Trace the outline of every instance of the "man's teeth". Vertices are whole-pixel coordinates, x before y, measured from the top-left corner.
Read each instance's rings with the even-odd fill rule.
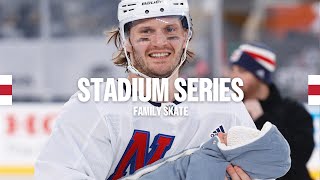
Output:
[[[156,57],[156,58],[169,56],[169,53],[154,53],[149,55],[152,57]]]

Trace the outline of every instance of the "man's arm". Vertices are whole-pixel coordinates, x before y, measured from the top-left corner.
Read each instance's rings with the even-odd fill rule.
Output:
[[[40,155],[37,160],[35,166],[35,179],[38,180],[64,179],[68,180],[75,179],[85,179],[89,180],[102,179],[106,177],[111,165],[113,158],[112,151],[108,135],[108,129],[105,122],[100,116],[95,104],[91,102],[85,103],[79,102],[76,95],[75,95],[66,103],[56,121],[56,123],[48,142],[42,150]]]
[[[253,120],[250,115],[245,106],[243,103],[244,102],[234,102],[230,103],[230,111],[234,112],[234,115],[236,119],[237,124],[235,125],[239,126],[243,126],[252,128],[256,129],[256,127]]]

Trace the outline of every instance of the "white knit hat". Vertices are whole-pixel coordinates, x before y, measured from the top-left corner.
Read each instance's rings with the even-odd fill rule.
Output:
[[[229,129],[227,136],[227,146],[240,146],[246,144],[259,136],[261,132],[259,130],[251,128],[240,126],[235,126]]]

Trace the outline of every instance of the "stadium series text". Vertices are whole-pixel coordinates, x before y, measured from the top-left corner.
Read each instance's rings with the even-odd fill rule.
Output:
[[[82,102],[88,102],[92,97],[94,101],[112,101],[123,102],[127,101],[131,98],[132,101],[138,101],[146,102],[150,101],[159,102],[169,102],[169,90],[174,90],[174,99],[180,102],[187,101],[191,102],[218,101],[222,102],[233,101],[238,102],[243,100],[244,94],[240,87],[243,86],[243,81],[239,78],[229,79],[231,78],[215,78],[211,79],[207,78],[187,78],[189,79],[179,78],[174,81],[174,87],[170,87],[169,79],[165,78],[133,78],[131,81],[126,78],[120,78],[116,79],[112,78],[80,78],[78,82],[78,87],[80,91],[78,94],[78,99]]]

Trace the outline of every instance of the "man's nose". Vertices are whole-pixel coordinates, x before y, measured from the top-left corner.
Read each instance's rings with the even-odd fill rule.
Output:
[[[154,36],[153,42],[152,40],[154,46],[162,46],[168,43],[168,42],[167,38],[165,34],[161,32],[157,32]]]

